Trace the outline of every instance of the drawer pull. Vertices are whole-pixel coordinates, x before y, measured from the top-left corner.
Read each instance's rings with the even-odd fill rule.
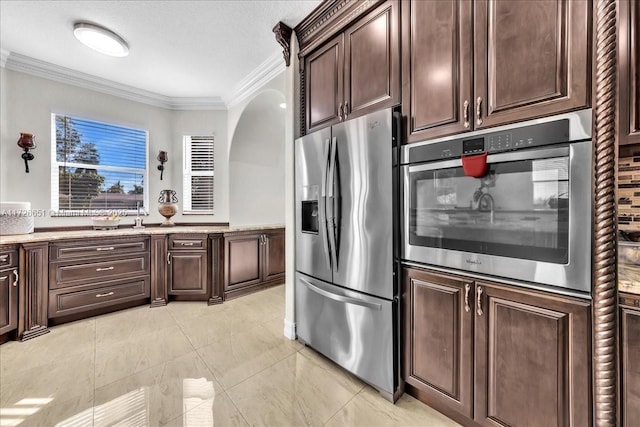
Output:
[[[478,316],[482,316],[484,313],[482,307],[482,296],[483,290],[482,286],[478,286],[477,289],[477,314]]]
[[[112,290],[111,292],[100,294],[96,294],[96,298],[98,298],[110,296],[114,295],[114,293]]]
[[[109,266],[111,267],[103,268],[96,268],[97,273],[98,272],[103,271],[109,271],[114,269],[115,267],[113,266]]]
[[[193,242],[185,243],[184,242],[180,244],[182,245],[180,246],[193,246],[194,244]]]
[[[8,254],[6,255],[4,255],[0,256],[0,262],[6,262],[8,260],[9,256]]]
[[[113,247],[100,247],[95,249],[97,250],[95,251],[108,251],[116,249]]]
[[[15,281],[13,282],[13,286],[16,287],[17,287],[19,279],[18,269],[17,268],[13,270],[13,272],[15,276]]]

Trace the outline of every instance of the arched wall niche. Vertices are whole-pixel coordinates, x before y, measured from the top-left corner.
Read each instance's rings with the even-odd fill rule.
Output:
[[[245,107],[240,116],[231,139],[229,158],[229,220],[231,226],[285,224],[285,177],[284,154],[285,132],[285,110],[279,106],[286,101],[281,91],[273,89],[267,89],[256,95]]]

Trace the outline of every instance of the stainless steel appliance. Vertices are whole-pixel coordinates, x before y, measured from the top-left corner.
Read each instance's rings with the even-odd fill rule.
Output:
[[[315,132],[295,141],[296,213],[296,328],[299,339],[377,388],[389,400],[396,399],[398,386],[397,288],[394,271],[394,200],[397,171],[395,150],[393,113],[389,108]]]
[[[442,267],[507,278],[569,290],[588,293],[591,288],[591,211],[591,109],[407,146],[402,150],[403,200],[403,230],[402,259]]]

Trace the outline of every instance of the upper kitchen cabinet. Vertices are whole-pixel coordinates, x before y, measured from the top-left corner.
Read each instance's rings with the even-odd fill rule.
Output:
[[[407,122],[407,142],[415,142],[434,137],[458,133],[471,129],[470,120],[472,96],[472,33],[472,1],[449,1],[443,2],[414,0],[402,4],[403,49],[402,54],[403,67],[402,110]]]
[[[637,1],[626,0],[619,3],[619,52],[618,56],[619,66],[619,120],[620,129],[619,134],[619,145],[640,143],[640,55],[638,51],[640,44],[640,5]]]
[[[474,23],[474,92],[475,128],[487,127],[535,118],[590,106],[590,1],[557,0],[531,1],[489,0],[476,0]]]
[[[344,120],[398,104],[400,100],[399,6],[397,0],[388,0],[371,11],[304,57],[306,130],[310,132],[322,127],[331,125]]]
[[[590,106],[590,17],[591,3],[587,1],[553,0],[518,2],[506,0],[491,0],[436,2],[413,1],[402,4],[403,83],[402,102],[407,125],[407,142],[411,142],[540,117]]]

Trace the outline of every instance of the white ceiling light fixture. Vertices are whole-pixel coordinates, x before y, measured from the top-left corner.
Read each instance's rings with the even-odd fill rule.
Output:
[[[115,33],[103,27],[94,24],[83,22],[79,22],[74,25],[74,35],[78,40],[87,46],[97,51],[110,56],[123,57],[128,55],[129,51],[129,47],[125,40]]]

